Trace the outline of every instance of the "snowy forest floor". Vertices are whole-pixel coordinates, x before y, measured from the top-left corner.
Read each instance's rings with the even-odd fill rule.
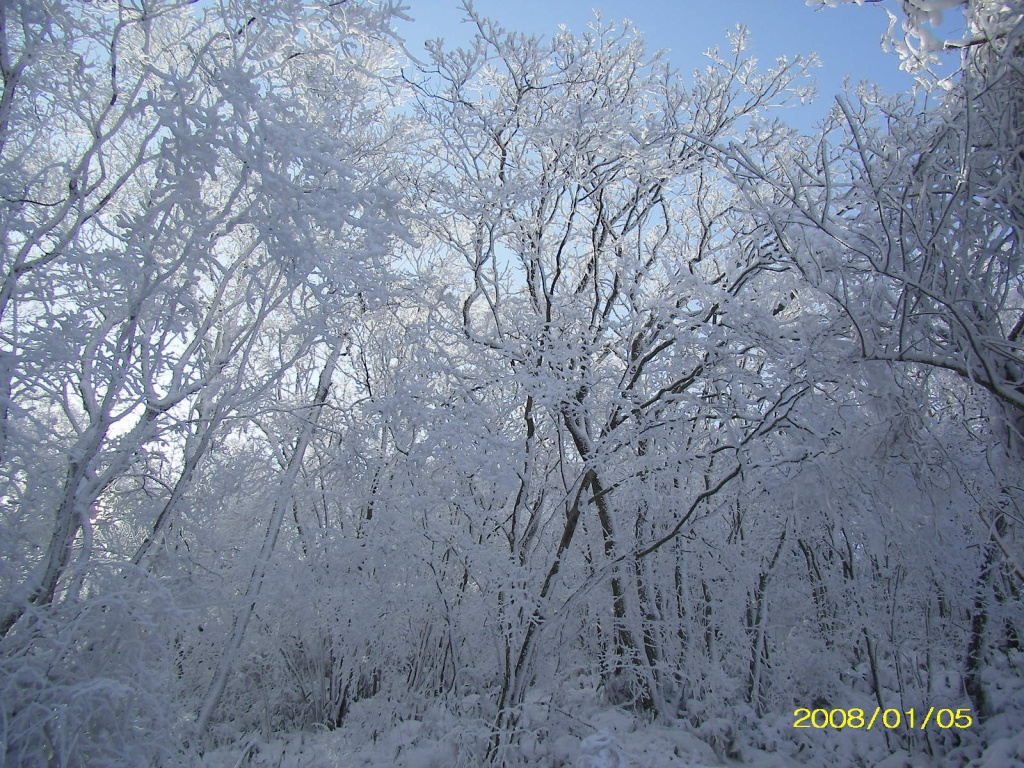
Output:
[[[525,708],[519,742],[508,748],[506,764],[556,768],[787,768],[794,766],[878,768],[1024,768],[1024,728],[1020,717],[1024,700],[1024,680],[1009,678],[993,687],[1001,713],[982,726],[959,732],[951,729],[909,734],[905,729],[794,729],[792,713],[770,713],[752,725],[724,717],[710,718],[696,726],[684,717],[672,724],[654,723],[621,708],[609,706],[595,690],[580,690],[574,714],[561,710],[552,713],[539,693]],[[368,700],[354,706],[351,723],[337,730],[280,734],[269,740],[257,734],[207,753],[196,768],[466,768],[465,756],[485,750],[487,723],[456,717],[439,705],[419,717],[382,726],[377,706]]]

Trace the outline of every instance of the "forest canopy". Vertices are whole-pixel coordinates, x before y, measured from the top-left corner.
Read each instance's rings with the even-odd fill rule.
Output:
[[[1024,4],[1019,0],[902,0],[885,4],[894,63],[918,74],[916,92],[892,95],[867,83],[828,95],[829,115],[813,129],[788,126],[775,108],[810,97],[814,59],[796,56],[765,67],[752,60],[742,27],[727,35],[699,70],[680,73],[629,24],[597,18],[586,31],[529,36],[462,8],[474,33],[463,47],[436,41],[412,58],[394,28],[407,10],[391,0],[5,0],[0,11],[0,766],[575,766],[1024,766],[1024,606]],[[963,35],[937,32],[941,13],[963,14]],[[940,79],[928,69],[940,58],[959,67]]]

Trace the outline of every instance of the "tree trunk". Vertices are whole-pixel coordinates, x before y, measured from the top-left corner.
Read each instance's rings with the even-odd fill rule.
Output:
[[[319,417],[327,398],[340,351],[340,346],[334,345],[321,372],[310,415],[303,425],[297,444],[278,486],[272,513],[259,555],[250,577],[244,600],[234,620],[229,638],[222,653],[214,676],[197,719],[196,730],[201,737],[206,731],[211,718],[222,696],[237,653],[241,646],[247,626],[254,610],[269,562],[274,550],[286,510],[290,507],[294,484],[302,465],[306,450],[314,434]]]
[[[971,629],[966,658],[964,688],[970,699],[979,722],[984,722],[992,713],[989,698],[985,690],[982,678],[985,656],[985,638],[988,621],[988,597],[992,589],[993,573],[996,567],[997,546],[993,537],[986,542],[984,550],[984,560],[978,577],[971,621]]]

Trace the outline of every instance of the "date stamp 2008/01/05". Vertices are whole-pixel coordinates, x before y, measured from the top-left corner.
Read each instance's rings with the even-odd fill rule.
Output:
[[[842,709],[814,709],[800,708],[795,710],[793,728],[851,728],[855,729],[864,728],[869,730],[876,726],[892,729],[903,727],[923,730],[930,725],[942,729],[963,729],[971,727],[974,722],[970,709],[938,709],[931,707],[927,711],[884,709],[876,707],[872,714],[860,708]]]

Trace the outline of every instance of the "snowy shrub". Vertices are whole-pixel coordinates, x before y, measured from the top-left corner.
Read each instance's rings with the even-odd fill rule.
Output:
[[[175,765],[179,748],[179,733],[171,705],[175,682],[165,630],[155,617],[154,604],[112,598],[86,600],[64,608],[36,612],[0,643],[0,704],[3,718],[0,745],[7,765],[34,768],[58,765],[70,768],[138,768]]]

